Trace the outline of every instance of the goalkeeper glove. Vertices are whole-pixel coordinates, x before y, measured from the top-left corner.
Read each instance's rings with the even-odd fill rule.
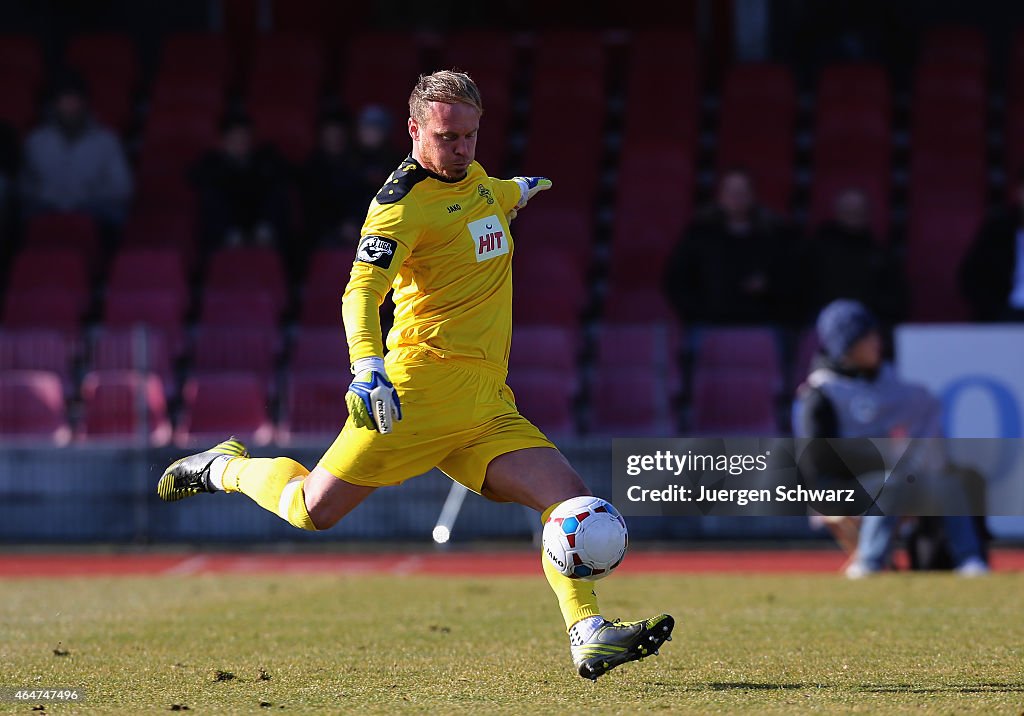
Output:
[[[530,199],[534,197],[537,193],[552,188],[552,181],[544,177],[514,177],[513,180],[519,185],[521,193],[521,198],[507,216],[509,222],[516,217],[519,210],[525,207]]]
[[[378,357],[371,357],[356,360],[351,367],[355,377],[346,394],[346,403],[355,426],[377,430],[383,434],[391,433],[393,426],[393,420],[402,420],[402,411],[397,391],[386,375],[383,359]]]

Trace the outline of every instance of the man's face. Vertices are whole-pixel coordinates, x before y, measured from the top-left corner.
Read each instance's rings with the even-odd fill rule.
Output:
[[[882,357],[882,342],[881,335],[876,331],[871,331],[851,346],[844,357],[844,362],[856,368],[866,370],[875,370],[881,365]]]
[[[838,223],[845,228],[856,231],[864,229],[868,223],[868,210],[866,198],[860,191],[850,190],[842,193],[836,200],[835,212]]]
[[[237,125],[229,128],[223,135],[222,144],[224,153],[230,157],[238,161],[243,161],[248,158],[252,148],[252,135],[250,130],[247,126],[241,125]]]
[[[348,136],[344,126],[341,123],[331,122],[323,125],[320,134],[320,145],[323,151],[330,155],[339,155],[346,151],[348,144]]]
[[[409,118],[409,130],[414,146],[414,157],[427,169],[447,179],[457,180],[466,177],[469,165],[474,159],[481,114],[475,107],[464,103],[447,104],[440,102],[429,102],[427,115],[422,122]]]
[[[56,98],[55,105],[55,111],[57,119],[61,126],[70,129],[76,129],[83,123],[85,116],[85,103],[83,97],[76,92],[65,92]]]
[[[745,174],[735,172],[726,175],[722,180],[719,189],[718,200],[720,208],[730,217],[742,218],[747,216],[753,208],[754,202],[754,195],[750,180]]]

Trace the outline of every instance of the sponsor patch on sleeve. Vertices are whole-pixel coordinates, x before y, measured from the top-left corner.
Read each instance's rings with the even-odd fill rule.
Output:
[[[386,269],[390,267],[398,243],[390,238],[373,235],[366,235],[360,241],[356,256],[356,261],[368,263]]]

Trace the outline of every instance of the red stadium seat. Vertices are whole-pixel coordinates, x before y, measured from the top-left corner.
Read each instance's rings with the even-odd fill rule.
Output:
[[[356,250],[354,246],[346,248],[324,248],[315,250],[310,256],[304,285],[318,287],[343,289],[347,282],[355,257]]]
[[[577,389],[575,374],[558,370],[539,369],[535,370],[520,370],[509,376],[508,383],[514,392],[517,407],[522,414],[551,438],[566,437],[575,434],[575,426],[572,412],[572,402]]]
[[[138,373],[152,373],[159,377],[169,395],[174,393],[174,376],[172,365],[175,356],[166,332],[157,328],[142,330],[138,327],[130,328],[106,327],[95,335],[92,347],[90,363],[92,369],[98,371],[132,371]]]
[[[169,443],[173,431],[168,418],[163,386],[158,375],[139,373],[132,371],[92,371],[85,376],[82,383],[83,417],[77,438],[82,442],[109,439],[121,441],[144,436],[143,440],[153,446],[163,446]],[[144,423],[140,412],[146,410]]]
[[[637,249],[642,251],[646,261],[657,266],[669,253],[681,235],[691,217],[696,175],[694,163],[694,148],[675,148],[663,147],[659,149],[624,149],[616,185],[617,195],[613,228],[611,265],[635,261]]]
[[[584,265],[577,251],[544,250],[543,244],[525,246],[517,243],[516,254],[517,259],[513,273],[513,317],[517,324],[536,324],[576,326],[586,302],[587,296],[584,280]]]
[[[599,368],[620,369],[636,369],[654,376],[661,382],[663,390],[669,393],[677,391],[681,383],[679,369],[680,335],[674,323],[649,322],[639,323],[605,323],[600,326],[596,338],[596,364]]]
[[[89,282],[83,258],[77,250],[64,248],[30,248],[19,253],[14,262],[8,280],[8,292],[16,292],[43,289],[70,292],[80,297],[83,309],[87,298]]]
[[[736,66],[727,76],[722,99],[717,168],[720,173],[734,166],[744,166],[752,175],[757,193],[763,203],[780,212],[788,212],[793,180],[794,148],[794,127],[796,112],[796,90],[789,70],[782,65],[750,64]]]
[[[348,416],[345,399],[349,381],[344,371],[335,369],[326,371],[293,371],[288,377],[285,398],[285,416],[279,428],[278,440],[286,444],[295,441],[298,436],[323,440],[338,435]]]
[[[676,431],[672,417],[672,400],[681,388],[679,365],[679,339],[674,324],[622,324],[606,323],[601,326],[596,338],[596,356],[593,381],[590,389],[592,417],[591,430],[605,434],[630,435],[668,435]]]
[[[919,62],[950,62],[970,67],[981,72],[987,71],[988,61],[987,41],[981,29],[965,26],[938,26],[928,30],[924,35]]]
[[[208,289],[203,292],[200,323],[208,325],[227,325],[239,327],[262,327],[271,328],[277,325],[280,309],[271,295],[263,291]]]
[[[18,77],[9,82],[0,74],[0,82],[4,82],[4,100],[0,105],[0,121],[6,122],[21,136],[26,136],[36,123],[38,89]]]
[[[332,328],[303,328],[297,332],[289,366],[293,372],[324,371],[347,371],[350,363],[346,338],[343,330],[340,326]]]
[[[53,373],[60,378],[66,393],[71,393],[71,373],[72,361],[76,352],[76,346],[63,332],[32,328],[14,331],[0,331],[0,372],[12,370],[40,370]]]
[[[75,36],[71,41],[67,53],[67,63],[82,74],[89,86],[90,104],[99,119],[118,131],[127,130],[130,123],[132,108],[132,93],[139,80],[140,70],[136,49],[130,37],[113,32]]]
[[[511,34],[503,31],[474,29],[451,34],[444,38],[442,49],[443,67],[454,68],[469,72],[480,90],[485,110],[485,118],[483,122],[483,138],[476,146],[476,159],[491,175],[502,176],[507,156],[507,139],[510,131],[513,112],[512,103],[516,53]]]
[[[35,442],[46,442],[58,445],[66,445],[70,440],[71,432],[67,421],[61,381],[58,375],[45,371],[25,370],[0,372],[0,442],[22,441]]]
[[[341,324],[341,298],[351,270],[355,255],[355,247],[351,248],[319,249],[312,254],[304,285],[300,322],[302,326],[312,326],[327,327],[337,331]]]
[[[93,263],[99,252],[99,233],[95,222],[89,214],[69,212],[39,215],[29,220],[26,232],[26,246],[34,248],[48,248],[73,249]]]
[[[652,156],[681,154],[686,157],[684,164],[675,165],[672,172],[658,176],[666,179],[685,169],[689,175],[698,137],[700,78],[695,36],[690,32],[671,30],[649,30],[635,33],[632,39],[626,86],[625,112],[622,139],[623,162],[633,155]],[[626,166],[622,166],[617,187],[620,193],[635,180],[626,175]],[[657,191],[663,187],[661,181],[652,181],[649,173],[641,183],[642,187]],[[665,84],[665,77],[671,78],[670,85]]]
[[[534,64],[546,70],[536,75],[532,83],[531,110],[527,145],[522,170],[527,175],[542,174],[550,177],[559,188],[558,196],[545,197],[548,206],[562,206],[590,213],[598,187],[605,109],[605,82],[606,64],[601,34],[594,32],[552,31],[540,36]],[[566,142],[565,127],[572,127],[572,142]]]
[[[274,146],[286,159],[295,164],[300,164],[307,159],[315,145],[315,99],[310,99],[309,103],[301,104],[296,103],[263,105],[251,105],[254,135],[258,143],[268,143]]]
[[[391,112],[393,121],[393,135],[396,145],[405,150],[409,141],[405,121],[408,117],[408,97],[423,66],[421,62],[419,42],[412,32],[365,32],[354,36],[348,45],[339,75],[341,79],[340,95],[345,106],[356,114],[368,105],[379,105]]]
[[[825,66],[819,78],[817,102],[819,109],[824,106],[830,108],[837,105],[874,107],[888,115],[891,108],[891,94],[888,76],[884,67],[880,64],[868,63],[848,63]]]
[[[741,370],[711,370],[696,372],[694,379],[693,431],[707,435],[720,435],[739,434],[773,436],[778,430],[774,404],[775,387],[773,378],[769,373]]]
[[[280,345],[279,335],[276,328],[247,327],[239,328],[221,325],[201,325],[197,328],[194,344],[194,358],[193,369],[198,373],[237,372],[247,372],[264,376],[266,380],[270,381]]]
[[[183,415],[175,433],[175,443],[181,447],[193,447],[212,441],[223,440],[225,435],[232,434],[255,447],[268,444],[273,436],[273,428],[268,415],[268,400],[266,383],[262,376],[240,373],[230,374],[196,375],[187,380],[183,391],[184,401]]]
[[[608,367],[598,367],[591,385],[591,416],[590,431],[598,434],[623,437],[636,436],[654,437],[671,435],[676,432],[671,409],[671,397],[665,389],[664,383],[652,374],[638,370],[626,370]]]
[[[207,290],[228,291],[241,291],[263,294],[269,298],[278,314],[284,309],[287,298],[285,275],[283,264],[279,254],[273,249],[250,247],[222,249],[211,256],[205,284]]]
[[[520,370],[546,369],[562,371],[569,373],[575,370],[578,351],[578,332],[576,328],[556,325],[525,325],[516,328],[513,333],[509,359],[509,371],[512,375]]]
[[[89,305],[89,285],[82,256],[76,251],[68,249],[27,249],[17,256],[10,274],[4,309],[4,325],[8,328],[42,328],[62,331],[70,338],[76,338],[80,328],[79,322]]]
[[[108,290],[105,305],[105,327],[113,329],[131,329],[141,325],[152,331],[160,333],[171,356],[176,357],[184,352],[184,317],[188,307],[187,297],[158,288],[152,289],[126,289]]]
[[[160,81],[172,77],[187,81],[203,79],[214,82],[221,87],[226,87],[230,78],[231,71],[229,54],[226,39],[220,33],[194,32],[182,32],[167,36],[164,43],[159,72]]]
[[[305,328],[325,328],[333,330],[340,330],[342,325],[342,316],[341,309],[343,288],[324,288],[307,288],[304,295],[299,324]]]
[[[126,249],[171,249],[179,252],[181,262],[186,269],[192,266],[196,252],[196,231],[195,216],[184,207],[176,209],[171,207],[146,209],[145,205],[137,207],[124,226],[124,238],[122,244]]]
[[[181,296],[184,301],[187,297],[188,288],[181,251],[169,246],[158,248],[124,248],[116,255],[107,285],[109,290],[150,290],[154,287]]]
[[[26,35],[0,34],[0,81],[4,89],[4,98],[0,105],[0,119],[9,122],[19,133],[24,134],[29,131],[35,118],[38,101],[45,70],[42,52],[37,37]]]
[[[0,77],[5,79],[18,77],[28,86],[36,90],[40,89],[45,73],[45,68],[43,54],[38,38],[30,35],[4,34],[0,36]]]
[[[776,334],[769,328],[714,328],[704,330],[698,333],[695,353],[695,370],[702,372],[725,369],[739,371],[755,371],[771,376],[777,388],[781,386],[781,367]]]
[[[9,291],[4,306],[3,326],[9,329],[42,329],[59,331],[65,334],[69,340],[77,341],[81,328],[80,323],[83,311],[82,297],[72,292],[44,289],[28,291]]]
[[[574,261],[585,267],[590,255],[590,249],[594,240],[594,231],[591,219],[591,212],[582,212],[564,205],[550,204],[546,201],[549,197],[545,195],[521,211],[510,227],[518,252],[521,247],[545,246],[558,252],[575,256]],[[523,263],[516,261],[516,269],[520,268]]]
[[[615,263],[612,272],[612,276],[604,302],[602,315],[605,320],[618,323],[634,321],[653,322],[670,322],[678,319],[668,302],[660,285],[637,285],[635,279],[625,280],[626,271],[617,272]]]

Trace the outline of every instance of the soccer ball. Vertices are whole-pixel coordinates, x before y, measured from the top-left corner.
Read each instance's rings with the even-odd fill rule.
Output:
[[[609,502],[597,497],[581,496],[564,501],[555,509],[544,526],[542,542],[545,555],[561,574],[569,578],[593,581],[604,577],[617,567],[624,557],[628,542],[627,530],[623,518]]]

